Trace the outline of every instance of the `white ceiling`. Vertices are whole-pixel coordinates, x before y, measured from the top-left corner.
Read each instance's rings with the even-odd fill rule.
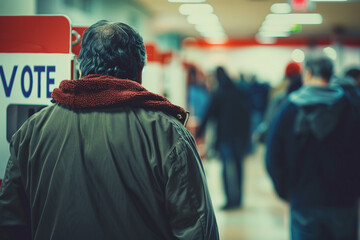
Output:
[[[207,0],[206,3],[211,4],[223,27],[227,36],[235,38],[242,38],[253,37],[259,29],[267,14],[271,13],[270,8],[273,3],[285,2],[284,1],[266,0]],[[323,35],[330,36],[334,33],[334,29],[339,28],[344,29],[346,35],[360,36],[360,1],[353,1],[351,2],[326,2],[316,3],[316,7],[313,13],[320,13],[323,17],[323,23],[319,25],[303,25],[301,32],[293,35],[302,36],[321,36]],[[188,23],[185,16],[180,14],[178,10],[181,3],[170,3],[166,0],[132,0],[147,10],[152,16],[150,25],[154,33],[178,32],[184,36],[200,36],[194,28],[194,26]]]

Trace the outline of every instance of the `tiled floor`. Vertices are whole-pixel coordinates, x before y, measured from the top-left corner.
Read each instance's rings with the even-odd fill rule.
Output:
[[[221,177],[221,162],[216,158],[205,160],[204,165],[206,171],[208,183],[218,223],[221,240],[288,240],[288,215],[287,217],[288,208],[287,204],[278,199],[275,195],[269,178],[264,167],[264,146],[259,146],[254,153],[246,158],[244,164],[244,170],[245,174],[244,181],[244,205],[241,209],[229,211],[225,211],[219,210],[224,203],[224,198]]]

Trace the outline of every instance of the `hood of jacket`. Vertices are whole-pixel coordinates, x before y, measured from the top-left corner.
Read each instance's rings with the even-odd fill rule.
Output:
[[[289,95],[289,101],[299,107],[299,111],[295,123],[295,133],[302,134],[312,133],[319,140],[323,139],[330,134],[337,124],[344,108],[344,92],[340,87],[332,86],[323,87],[313,86],[303,86],[303,87]]]
[[[123,106],[141,108],[161,111],[173,116],[185,125],[189,114],[181,107],[173,104],[166,98],[148,91],[138,83],[134,81],[126,79],[119,79],[115,77],[106,75],[91,74],[83,78],[75,80],[64,80],[60,83],[59,88],[54,88],[52,95],[53,101],[69,107],[72,109],[84,109],[116,105],[117,106]]]
[[[344,76],[346,77],[341,78],[339,77],[335,77],[331,78],[330,83],[331,86],[354,86],[355,88],[356,84],[356,83],[354,79],[350,77]]]

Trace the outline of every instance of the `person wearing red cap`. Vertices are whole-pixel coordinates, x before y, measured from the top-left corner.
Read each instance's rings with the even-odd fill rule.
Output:
[[[298,62],[294,62],[292,61],[288,63],[285,69],[285,76],[296,75],[301,74],[301,67],[299,63]]]
[[[96,23],[87,29],[82,40],[79,58],[82,78],[75,80],[64,80],[52,94],[54,104],[31,116],[14,135],[11,141],[11,154],[0,193],[0,239],[65,239],[69,240],[130,239],[201,239],[206,240],[219,239],[216,221],[206,181],[204,169],[193,138],[185,127],[187,115],[184,109],[171,103],[164,97],[150,92],[141,86],[142,72],[146,56],[142,37],[128,25],[121,23],[112,23],[104,20]]]
[[[288,95],[292,92],[298,89],[302,86],[301,71],[301,67],[299,63],[295,62],[291,62],[286,66],[285,71],[285,79],[289,81],[286,93],[286,95]]]
[[[284,73],[284,78],[285,88],[276,93],[271,99],[267,107],[265,114],[264,119],[259,125],[255,131],[253,135],[254,140],[260,142],[265,143],[268,129],[273,119],[281,104],[285,101],[289,94],[299,89],[302,85],[301,65],[299,63],[291,61],[286,65]]]

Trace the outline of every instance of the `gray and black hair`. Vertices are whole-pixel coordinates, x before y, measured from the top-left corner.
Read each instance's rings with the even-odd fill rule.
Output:
[[[137,77],[145,63],[146,59],[145,47],[141,36],[132,28],[126,24],[118,22],[110,22],[105,20],[101,20],[91,26],[85,31],[81,44],[81,50],[79,56],[80,68],[82,76],[84,77],[90,74],[110,75],[122,79],[128,79],[138,81]]]
[[[307,67],[305,68],[311,71],[312,76],[316,77],[320,77],[329,82],[329,81],[333,74],[334,69],[333,71],[334,66],[332,60],[326,57],[317,57],[319,58],[314,58],[307,60],[305,66]]]
[[[345,73],[345,76],[353,78],[355,80],[360,77],[360,68],[357,68],[356,67],[348,69]]]

